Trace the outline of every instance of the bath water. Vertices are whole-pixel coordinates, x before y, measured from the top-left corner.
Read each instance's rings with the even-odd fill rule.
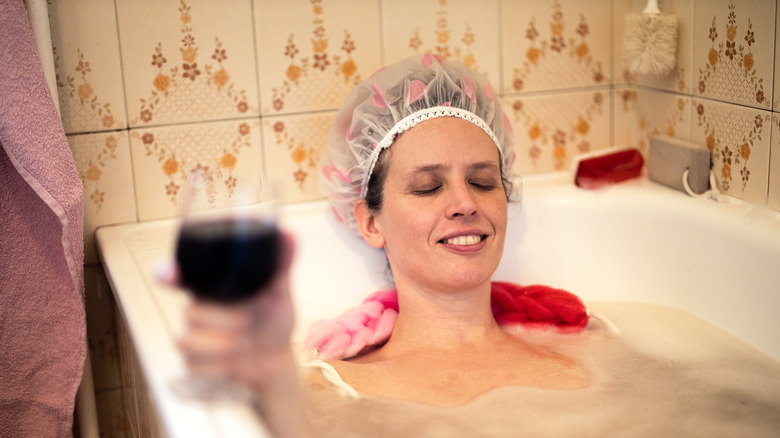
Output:
[[[517,332],[523,339],[577,360],[591,375],[592,384],[584,389],[567,391],[522,387],[504,387],[491,390],[460,407],[444,408],[366,395],[353,399],[323,378],[318,368],[302,369],[302,382],[313,421],[321,436],[346,437],[418,437],[496,437],[519,436],[634,437],[676,436],[695,437],[780,437],[780,361],[766,355],[718,328],[688,313],[667,307],[632,303],[589,303],[592,309],[607,316],[621,331],[616,335],[597,319],[593,319],[585,332],[577,335],[560,335]]]

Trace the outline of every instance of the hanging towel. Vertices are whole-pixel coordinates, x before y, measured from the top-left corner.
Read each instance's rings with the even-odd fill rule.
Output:
[[[317,321],[309,329],[303,344],[304,353],[323,360],[336,360],[350,358],[381,346],[389,339],[395,324],[399,309],[396,289],[372,293],[357,307],[353,308],[334,318]],[[491,282],[491,310],[496,321],[503,327],[522,327],[530,330],[551,331],[563,334],[572,334],[582,332],[588,324],[589,315],[585,305],[579,297],[567,291],[543,285],[523,286],[506,282]]]
[[[82,186],[38,56],[27,14],[22,0],[0,0],[0,435],[4,437],[71,437],[74,404],[86,357],[86,327],[83,297],[83,213]]]

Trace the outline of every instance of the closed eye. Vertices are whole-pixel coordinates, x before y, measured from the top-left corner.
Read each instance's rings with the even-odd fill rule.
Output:
[[[419,196],[424,196],[433,194],[437,191],[442,187],[441,185],[436,186],[414,189],[410,192],[414,195]]]
[[[468,183],[477,189],[483,191],[490,191],[498,188],[498,184],[491,180],[488,181],[484,180],[470,180]]]

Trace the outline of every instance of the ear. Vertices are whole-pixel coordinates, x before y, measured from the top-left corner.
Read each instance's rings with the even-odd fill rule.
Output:
[[[378,226],[377,215],[369,209],[365,200],[358,200],[352,209],[360,232],[366,243],[375,248],[383,248],[385,244],[385,241],[381,231],[381,227]]]

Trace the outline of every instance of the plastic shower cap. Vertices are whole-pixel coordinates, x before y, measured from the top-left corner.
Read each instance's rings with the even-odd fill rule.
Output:
[[[329,138],[327,152],[323,158],[320,189],[329,199],[336,217],[354,233],[360,235],[353,211],[354,204],[364,197],[375,164],[380,152],[391,145],[396,136],[424,121],[437,117],[457,117],[473,123],[485,131],[493,140],[499,151],[503,175],[508,176],[514,157],[511,126],[485,77],[460,63],[442,60],[433,54],[414,56],[383,68],[356,86],[348,96],[337,115]]]

